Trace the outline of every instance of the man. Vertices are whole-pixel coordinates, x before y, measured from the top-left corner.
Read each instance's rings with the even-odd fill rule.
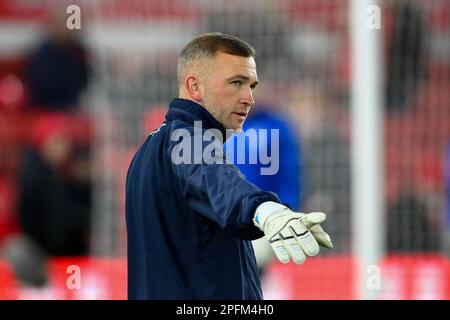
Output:
[[[261,287],[251,241],[265,235],[270,241],[278,259],[285,263],[292,260],[299,264],[305,260],[306,255],[313,256],[319,252],[319,244],[332,248],[330,238],[318,224],[326,219],[323,213],[305,214],[294,212],[280,203],[276,194],[263,191],[247,181],[235,166],[226,161],[221,143],[226,135],[226,129],[240,130],[247,115],[254,103],[253,92],[258,83],[253,49],[246,43],[235,37],[219,33],[208,33],[195,38],[184,47],[179,58],[177,74],[179,86],[179,98],[172,101],[164,123],[148,137],[133,159],[128,172],[126,188],[126,211],[128,246],[128,299],[262,299]],[[200,149],[196,145],[199,136],[206,136],[208,132],[215,132],[215,150],[212,161],[203,158],[206,145],[202,140]],[[180,145],[192,146],[182,157],[188,161],[179,162]],[[180,141],[180,132],[190,133]],[[201,123],[200,133],[196,126]]]

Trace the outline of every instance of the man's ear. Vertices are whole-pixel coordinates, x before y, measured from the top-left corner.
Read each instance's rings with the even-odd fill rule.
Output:
[[[185,89],[189,96],[195,101],[199,103],[203,101],[203,96],[200,83],[199,78],[193,75],[188,75],[185,79]]]

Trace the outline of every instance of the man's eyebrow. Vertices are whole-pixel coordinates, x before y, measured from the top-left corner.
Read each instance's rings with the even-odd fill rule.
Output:
[[[228,81],[234,79],[239,79],[249,81],[250,79],[249,77],[242,75],[235,75],[231,77],[230,77],[227,79]],[[252,85],[256,86],[259,82],[257,79]]]

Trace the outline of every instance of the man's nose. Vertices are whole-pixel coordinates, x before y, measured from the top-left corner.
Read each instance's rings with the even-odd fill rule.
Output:
[[[253,92],[251,88],[247,88],[249,89],[246,89],[244,94],[241,99],[241,103],[247,105],[251,107],[254,105]]]

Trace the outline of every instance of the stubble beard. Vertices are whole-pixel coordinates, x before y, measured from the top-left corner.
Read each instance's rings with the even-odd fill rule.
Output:
[[[226,109],[211,96],[209,94],[205,94],[203,101],[203,107],[218,121],[223,125],[225,129],[234,130],[237,134],[243,130],[243,122],[241,126],[234,126],[231,119],[231,114],[227,114],[220,111]]]
[[[205,95],[203,103],[203,107],[219,122],[223,125],[225,129],[231,129],[225,118],[221,118],[225,116],[226,115],[219,112],[222,110],[222,106],[213,99],[208,95]]]

